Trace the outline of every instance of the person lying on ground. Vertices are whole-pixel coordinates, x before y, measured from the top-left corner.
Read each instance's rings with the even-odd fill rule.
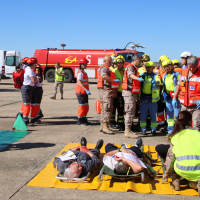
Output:
[[[55,168],[62,173],[65,177],[76,178],[86,176],[89,172],[93,172],[93,170],[98,170],[101,164],[101,163],[99,159],[100,150],[103,145],[103,140],[101,139],[98,141],[95,148],[90,150],[86,148],[87,142],[86,140],[83,136],[81,139],[81,146],[79,146],[69,150],[68,152],[63,152],[60,156],[55,158],[53,163]]]
[[[127,148],[126,143],[122,144],[121,148],[119,148],[113,144],[109,143],[107,143],[105,144],[105,148],[106,154],[104,155],[103,162],[107,167],[114,171],[115,174],[122,175],[126,175],[135,173],[136,174],[141,172],[146,167],[143,162],[138,158],[141,158],[142,157],[142,153],[140,149],[139,149],[142,145],[142,139],[140,138],[136,141],[136,145],[131,147],[132,148]]]

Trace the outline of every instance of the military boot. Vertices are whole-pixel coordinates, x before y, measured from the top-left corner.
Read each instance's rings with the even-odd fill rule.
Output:
[[[114,134],[109,128],[109,123],[103,123],[103,130],[102,130],[104,134]]]
[[[100,132],[104,131],[103,130],[103,123],[100,123],[101,127],[100,125]]]
[[[179,191],[180,189],[180,176],[177,174],[173,174],[172,177],[172,184],[171,182],[170,187],[174,189],[175,191]]]
[[[135,132],[134,134],[131,130],[131,126],[125,126],[125,136],[123,137],[127,138],[136,139],[140,137],[138,136],[137,136]]]
[[[56,97],[56,94],[55,94],[51,97],[50,98],[50,99],[54,99],[55,101]]]

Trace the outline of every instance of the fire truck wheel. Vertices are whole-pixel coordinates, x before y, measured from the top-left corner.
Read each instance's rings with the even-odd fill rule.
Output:
[[[55,70],[53,69],[49,69],[46,73],[46,80],[49,82],[55,82]]]
[[[72,82],[73,78],[73,72],[69,69],[64,69],[65,75],[65,81],[63,82],[68,83]]]

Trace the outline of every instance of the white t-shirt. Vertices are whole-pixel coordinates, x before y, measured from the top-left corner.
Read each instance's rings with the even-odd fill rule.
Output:
[[[129,160],[139,163],[143,168],[147,168],[144,164],[136,155],[134,156],[133,154],[129,153],[117,152],[119,153],[117,153],[112,156],[107,156],[103,159],[103,163],[109,168],[112,170],[114,170],[115,166],[118,162],[119,161],[114,160],[115,155],[116,156],[121,157],[123,157]]]
[[[35,86],[35,83],[32,82],[30,78],[31,77],[35,76],[34,72],[28,65],[25,70],[24,77],[23,85],[26,85]]]

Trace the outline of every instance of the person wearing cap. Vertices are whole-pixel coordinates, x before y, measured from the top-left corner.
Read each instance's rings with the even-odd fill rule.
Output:
[[[198,68],[198,58],[195,56],[189,56],[187,59],[187,69],[183,69],[174,94],[172,102],[173,107],[178,107],[178,98],[179,98],[181,105],[181,111],[185,110],[189,111],[192,115],[193,123],[193,128],[199,131],[200,131],[200,80],[200,68]]]
[[[141,84],[140,103],[140,124],[141,130],[143,135],[147,135],[146,130],[146,120],[148,112],[149,111],[151,119],[151,134],[154,135],[156,134],[157,121],[156,119],[157,107],[157,103],[160,98],[160,85],[161,83],[160,76],[155,74],[153,71],[155,64],[151,61],[147,62],[146,61],[145,65],[147,72],[143,73],[141,76],[144,80],[145,81]]]
[[[177,60],[173,60],[170,62],[172,62],[174,70],[174,72],[178,72],[180,75],[182,73],[182,69],[179,64],[179,61]]]
[[[167,59],[162,62],[162,66],[164,67],[166,73],[163,77],[163,98],[166,105],[167,121],[168,125],[167,129],[168,133],[167,136],[168,138],[171,134],[174,128],[174,113],[177,120],[178,116],[180,109],[180,104],[178,100],[177,101],[177,105],[174,107],[172,103],[173,98],[174,94],[174,91],[177,85],[180,78],[180,74],[178,72],[174,72],[174,68],[172,64],[171,60]]]
[[[60,65],[60,63],[56,63],[55,66],[55,79],[54,90],[54,94],[51,98],[50,96],[50,99],[54,99],[55,101],[56,97],[57,91],[58,86],[60,86],[61,99],[63,99],[63,90],[65,78],[65,73],[63,69]]]
[[[192,53],[188,51],[183,52],[180,56],[181,60],[181,62],[183,65],[182,69],[187,69],[188,68],[187,63],[187,58],[190,56],[192,56]]]
[[[88,95],[92,95],[91,94],[89,90],[89,85],[88,76],[86,72],[84,71],[87,67],[88,60],[85,58],[83,58],[79,60],[79,69],[77,73],[77,81],[75,91],[78,101],[79,105],[78,108],[78,112],[77,125],[89,125],[89,123],[86,117],[89,110],[88,97]]]
[[[34,73],[34,70],[37,63],[37,59],[34,57],[32,57],[27,60],[28,65],[25,69],[24,78],[23,84],[21,88],[22,100],[24,105],[23,106],[23,119],[26,125],[30,124],[29,123],[29,116],[31,105],[32,96],[35,85],[37,83],[37,79]]]

